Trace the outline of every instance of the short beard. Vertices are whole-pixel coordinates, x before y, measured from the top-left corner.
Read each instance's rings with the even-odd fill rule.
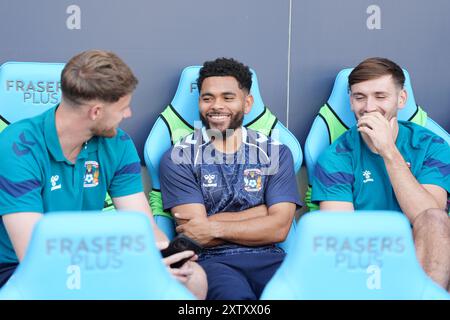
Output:
[[[92,133],[93,133],[94,136],[108,138],[112,138],[116,136],[117,134],[117,130],[113,128],[114,129],[104,129],[100,130],[97,128],[95,128]]]
[[[242,126],[243,123],[244,113],[243,111],[239,111],[234,117],[231,117],[230,123],[228,127],[223,130],[215,129],[217,128],[212,128],[206,118],[202,116],[201,112],[200,114],[200,118],[204,127],[211,133],[208,135],[224,140],[233,135],[234,131]]]

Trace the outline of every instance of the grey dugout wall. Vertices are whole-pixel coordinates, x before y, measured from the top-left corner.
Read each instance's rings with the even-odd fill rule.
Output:
[[[328,99],[336,74],[343,68],[352,67],[365,58],[371,56],[384,56],[396,61],[410,72],[416,100],[445,130],[450,131],[450,40],[450,1],[444,0],[169,0],[0,0],[0,64],[9,61],[65,62],[76,53],[93,48],[112,50],[121,56],[132,68],[140,82],[133,99],[133,117],[124,121],[121,127],[131,135],[143,160],[142,152],[146,138],[158,115],[171,100],[177,87],[179,75],[185,66],[201,64],[217,57],[233,57],[251,66],[257,73],[263,100],[277,116],[296,136],[303,146],[313,120],[319,108]]]

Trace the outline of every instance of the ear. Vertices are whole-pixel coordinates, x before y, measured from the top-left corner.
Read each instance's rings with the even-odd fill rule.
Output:
[[[248,114],[250,112],[254,102],[254,100],[253,96],[249,93],[245,98],[244,113],[244,114]]]
[[[351,93],[351,91],[349,91],[349,99],[351,111],[354,112],[354,105],[353,107],[354,103],[353,104],[354,100],[354,99]]]
[[[94,121],[101,117],[104,111],[104,107],[103,104],[99,103],[95,103],[95,104],[89,106],[88,115],[90,120]]]
[[[402,89],[399,94],[398,99],[398,108],[401,109],[405,107],[407,99],[407,91],[404,89]]]

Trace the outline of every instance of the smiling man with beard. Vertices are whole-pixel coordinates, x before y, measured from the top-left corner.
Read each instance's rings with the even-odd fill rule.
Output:
[[[164,154],[160,166],[160,174],[163,205],[165,210],[171,210],[178,224],[177,231],[184,234],[202,244],[205,248],[199,258],[199,262],[206,272],[208,281],[208,299],[258,299],[265,285],[280,265],[285,255],[284,251],[274,244],[285,240],[292,222],[296,207],[300,202],[290,149],[273,139],[242,126],[244,114],[250,112],[253,102],[250,92],[252,77],[250,69],[234,59],[220,58],[203,64],[197,81],[200,94],[199,101],[199,112],[204,126],[186,137]]]

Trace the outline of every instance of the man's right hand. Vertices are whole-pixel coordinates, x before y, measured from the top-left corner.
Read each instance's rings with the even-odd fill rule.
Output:
[[[358,120],[357,124],[359,132],[366,134],[370,141],[373,147],[378,154],[384,158],[386,157],[390,157],[397,149],[395,144],[396,140],[397,130],[397,119],[398,118],[394,117],[388,120],[382,115],[378,112],[370,112],[372,113],[367,113]]]
[[[198,257],[193,251],[189,250],[186,251],[182,251],[162,259],[171,274],[178,280],[182,283],[187,283],[191,275],[193,274],[194,270],[192,266],[191,261],[197,261]],[[187,258],[191,258],[179,268],[172,268],[170,267],[172,264]],[[169,244],[168,242],[157,242],[156,244],[158,249],[161,250],[167,248]]]

